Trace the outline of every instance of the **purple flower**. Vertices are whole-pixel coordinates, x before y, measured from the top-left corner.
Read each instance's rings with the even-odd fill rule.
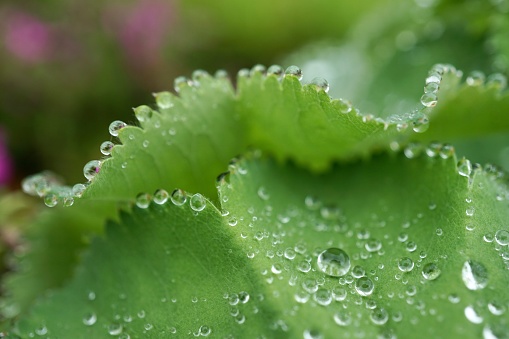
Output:
[[[0,128],[0,186],[8,184],[13,174],[12,162],[7,149],[6,142],[6,136]]]

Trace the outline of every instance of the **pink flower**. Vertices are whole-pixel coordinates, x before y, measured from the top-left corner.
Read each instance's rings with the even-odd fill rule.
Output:
[[[5,135],[0,128],[0,186],[3,185],[8,184],[13,174],[12,162],[8,152],[5,140],[6,139]]]
[[[30,63],[37,63],[46,60],[49,56],[51,50],[52,40],[52,35],[49,26],[30,14],[18,12],[10,15],[6,20],[5,28],[5,45],[8,51],[23,61]]]

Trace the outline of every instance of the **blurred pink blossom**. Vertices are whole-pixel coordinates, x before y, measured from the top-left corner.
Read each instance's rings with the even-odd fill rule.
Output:
[[[5,27],[5,45],[8,51],[23,61],[30,63],[37,63],[46,60],[51,52],[52,38],[50,27],[39,19],[27,13],[15,12],[6,18]]]
[[[6,136],[0,128],[0,186],[3,185],[8,184],[13,174],[12,163],[11,159],[9,155],[6,143]]]
[[[115,32],[127,56],[128,60],[139,67],[148,66],[155,63],[161,58],[162,50],[167,34],[174,21],[174,6],[173,1],[149,0],[140,0],[130,7],[126,8],[117,8],[108,12],[106,19],[108,25],[112,24]]]

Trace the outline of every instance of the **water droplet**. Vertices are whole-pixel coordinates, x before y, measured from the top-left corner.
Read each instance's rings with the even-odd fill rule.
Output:
[[[383,308],[379,308],[374,310],[373,310],[370,316],[371,321],[376,325],[383,325],[388,321],[389,317],[388,311]]]
[[[46,335],[48,332],[48,330],[46,326],[42,326],[40,327],[36,329],[35,328],[35,333],[40,336]]]
[[[439,236],[442,236],[443,234],[443,230],[441,228],[437,228],[436,230],[436,234]]]
[[[365,247],[368,252],[375,252],[379,251],[382,247],[382,242],[376,239],[371,239],[366,242]]]
[[[281,78],[282,77],[284,73],[284,69],[281,66],[277,65],[271,65],[267,70],[267,74],[270,75],[275,75],[279,78]]]
[[[488,283],[488,273],[484,265],[476,261],[469,260],[464,263],[462,270],[462,279],[466,287],[471,290],[478,290],[482,289],[486,287]]]
[[[351,273],[354,278],[360,278],[366,275],[365,269],[360,266],[357,265],[352,268],[352,273]]]
[[[417,133],[422,133],[426,132],[429,128],[429,120],[427,116],[426,115],[422,115],[418,117],[413,121],[413,131]]]
[[[284,256],[286,259],[293,260],[296,256],[296,252],[291,248],[286,248],[284,252]]]
[[[285,71],[286,76],[292,76],[296,77],[299,81],[302,79],[303,75],[302,71],[299,67],[292,65],[293,66],[289,66]]]
[[[305,273],[309,272],[311,269],[311,264],[309,262],[302,260],[304,261],[300,261],[297,265],[297,269],[302,272]]]
[[[237,219],[233,216],[229,218],[228,222],[229,226],[233,227],[237,225],[238,222]]]
[[[52,193],[48,193],[44,198],[44,202],[46,206],[50,207],[54,207],[58,204],[58,200],[59,198],[57,194]]]
[[[461,176],[469,177],[470,176],[472,171],[472,167],[471,163],[468,159],[463,158],[458,162],[457,166],[458,172]]]
[[[265,201],[270,199],[270,196],[267,191],[265,187],[261,186],[258,190],[257,193],[260,199],[265,200]]]
[[[151,198],[150,194],[145,193],[141,193],[137,195],[136,200],[136,205],[138,208],[145,209],[150,205]]]
[[[433,142],[429,144],[425,151],[428,156],[433,158],[439,155],[439,153],[442,147],[442,144],[437,142]]]
[[[505,230],[498,230],[495,234],[495,239],[498,244],[502,246],[506,246],[509,245],[509,231]]]
[[[178,76],[180,77],[175,78],[174,83],[174,88],[177,93],[180,93],[184,88],[192,86],[192,81],[189,79],[183,76]]]
[[[327,289],[323,288],[319,288],[315,294],[314,295],[314,300],[319,304],[323,306],[327,306],[328,305],[332,302],[332,298],[331,291]]]
[[[325,338],[323,336],[318,330],[314,329],[306,329],[303,333],[303,338],[306,339],[321,339]]]
[[[426,107],[432,107],[436,106],[437,102],[437,97],[435,93],[430,92],[422,95],[421,100],[421,104]]]
[[[318,289],[318,285],[315,279],[307,279],[302,283],[302,287],[309,293],[315,293]]]
[[[485,80],[485,74],[479,71],[472,71],[468,77],[467,76],[466,83],[470,86],[479,86],[483,84]]]
[[[172,193],[170,198],[173,204],[177,206],[181,206],[186,203],[187,199],[187,196],[186,192],[180,189],[175,189]]]
[[[100,152],[104,155],[110,155],[112,149],[115,145],[113,142],[109,141],[104,141],[100,146]]]
[[[341,326],[347,326],[351,324],[352,320],[351,316],[344,310],[340,310],[334,314],[333,318],[336,324],[340,325]]]
[[[507,85],[507,79],[503,74],[499,73],[495,73],[493,74],[492,74],[488,77],[486,85],[489,87],[493,87],[498,89],[502,89],[506,87]]]
[[[108,327],[108,333],[112,336],[117,336],[121,334],[123,330],[123,326],[120,324],[116,324],[116,323],[114,324],[110,324]]]
[[[479,324],[483,322],[483,319],[478,313],[473,306],[469,305],[464,309],[464,313],[466,317],[471,323],[475,324]]]
[[[121,121],[117,120],[115,121],[113,121],[109,126],[109,131],[110,135],[114,136],[118,136],[119,130],[127,126],[127,124]]]
[[[455,150],[453,146],[449,144],[443,144],[440,150],[439,154],[442,159],[447,159],[451,157],[454,154]]]
[[[410,143],[405,148],[403,152],[405,156],[409,159],[411,159],[415,158],[421,154],[423,150],[423,146],[421,144],[417,143]]]
[[[138,121],[142,122],[147,121],[151,118],[153,113],[152,109],[148,106],[144,105],[142,105],[135,108],[133,108],[133,110]],[[156,99],[157,101],[157,96]]]
[[[438,278],[440,276],[441,272],[441,271],[436,264],[432,263],[428,263],[423,267],[422,272],[423,277],[427,280],[434,280]]]
[[[406,243],[406,250],[409,252],[414,252],[417,248],[417,244],[415,242],[411,241],[410,241]]]
[[[168,192],[166,190],[162,189],[159,189],[155,191],[153,197],[153,201],[157,204],[161,205],[165,203],[166,203],[170,196]]]
[[[309,299],[310,297],[310,295],[307,291],[303,290],[298,290],[294,295],[295,300],[299,303],[305,304]]]
[[[492,301],[488,303],[488,308],[490,312],[494,315],[498,316],[504,314],[506,311],[506,306],[505,306],[497,301]]]
[[[99,173],[101,165],[101,162],[97,160],[92,160],[85,165],[83,169],[83,172],[86,179],[91,180]]]
[[[94,325],[96,323],[97,319],[97,317],[95,313],[87,313],[83,318],[82,320],[85,325],[90,326]]]
[[[356,281],[355,285],[355,289],[359,295],[363,296],[367,296],[371,295],[374,289],[374,284],[373,282],[370,278],[366,277],[361,277]]]
[[[190,205],[193,210],[197,212],[199,212],[205,209],[206,205],[206,200],[201,194],[197,193],[190,198]]]
[[[406,257],[402,257],[398,262],[398,268],[403,272],[408,272],[412,271],[413,267],[414,267],[414,263],[411,258]]]
[[[346,299],[347,295],[347,290],[340,286],[335,286],[332,291],[333,298],[337,301],[342,301]]]
[[[428,82],[424,87],[424,93],[435,93],[439,90],[440,84],[439,82]]]
[[[326,79],[320,77],[316,77],[311,80],[311,84],[317,86],[315,87],[319,90],[323,90],[326,94],[329,90],[329,85]]]
[[[435,72],[431,72],[427,78],[425,80],[425,84],[427,85],[431,83],[440,83],[442,79],[440,74]]]
[[[351,265],[349,257],[347,253],[342,250],[338,248],[329,248],[319,254],[317,261],[318,268],[326,274],[330,276],[337,277],[344,276],[349,270]]]

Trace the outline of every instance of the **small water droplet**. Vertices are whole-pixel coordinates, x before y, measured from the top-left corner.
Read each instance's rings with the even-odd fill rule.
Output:
[[[490,312],[494,315],[498,316],[504,314],[506,311],[506,306],[505,306],[497,301],[492,301],[488,303],[488,308]]]
[[[52,193],[48,193],[44,198],[44,202],[46,206],[51,207],[55,207],[58,203],[59,198],[57,194]]]
[[[414,267],[414,263],[411,258],[406,257],[402,257],[398,262],[398,268],[403,272],[408,272],[412,271],[413,267]]]
[[[355,285],[355,289],[358,294],[362,296],[367,296],[371,295],[375,287],[373,282],[370,278],[366,277],[361,277],[356,281]]]
[[[314,329],[306,329],[303,333],[303,338],[306,339],[321,339],[325,338],[323,336],[318,330]]]
[[[323,272],[330,276],[337,277],[344,276],[349,270],[351,265],[349,257],[347,253],[342,250],[338,248],[329,248],[318,255],[317,262],[318,268]]]
[[[292,65],[293,66],[289,66],[285,71],[285,75],[288,76],[292,76],[296,77],[299,81],[302,79],[303,75],[302,71],[299,67]]]
[[[109,131],[110,135],[114,136],[118,136],[119,131],[123,128],[127,126],[127,124],[122,121],[116,120],[117,121],[113,121],[109,126]]]
[[[417,248],[417,244],[415,242],[411,241],[410,241],[406,243],[406,250],[409,252],[414,252]]]
[[[419,116],[413,121],[413,131],[417,133],[422,133],[426,132],[429,128],[429,120],[427,116],[423,114]]]
[[[282,77],[284,73],[284,69],[281,66],[277,65],[271,65],[267,70],[267,74],[270,75],[275,75],[279,78],[281,78]]]
[[[183,76],[178,76],[180,77],[175,78],[174,83],[174,88],[177,93],[180,93],[184,88],[192,86],[192,81],[189,79]]]
[[[197,212],[199,212],[205,209],[206,205],[206,200],[201,194],[197,193],[190,198],[190,205],[193,210]]]
[[[423,94],[421,98],[421,104],[426,107],[432,107],[436,106],[437,102],[437,96],[435,93],[429,92],[424,94]]]
[[[483,72],[477,71],[472,71],[468,77],[467,76],[466,83],[470,86],[479,86],[483,84],[485,80],[485,76]]]
[[[458,172],[461,176],[469,177],[471,175],[472,169],[472,165],[470,161],[468,159],[463,158],[458,162],[457,166]]]
[[[151,118],[153,113],[152,109],[148,106],[144,105],[142,105],[135,108],[133,108],[133,110],[138,121],[143,122],[147,121]]]
[[[352,273],[351,273],[354,278],[360,278],[366,275],[365,269],[360,266],[357,265],[352,268]]]
[[[477,311],[473,306],[469,305],[464,309],[464,313],[466,317],[471,323],[475,324],[479,324],[483,322],[483,318],[481,317]]]
[[[495,240],[499,245],[504,246],[505,246],[509,245],[509,231],[505,230],[498,230],[495,234]]]
[[[466,287],[471,290],[478,290],[482,289],[486,287],[488,283],[488,274],[487,270],[484,265],[479,262],[471,260],[469,260],[464,263],[462,270],[462,279]]]
[[[334,314],[333,318],[336,324],[342,326],[347,326],[351,324],[352,323],[352,319],[350,315],[344,310],[340,310]]]
[[[150,194],[146,193],[141,193],[137,195],[136,200],[136,206],[139,208],[144,209],[148,208],[150,204],[151,198]]]
[[[157,204],[161,205],[165,203],[166,203],[170,196],[168,192],[166,190],[162,189],[159,189],[155,191],[153,197],[153,201]]]
[[[329,90],[329,85],[326,79],[320,77],[316,77],[311,80],[311,84],[315,86],[318,90],[323,90],[326,94]]]
[[[202,325],[199,330],[200,335],[203,336],[209,336],[211,333],[212,332],[210,327],[205,325]]]
[[[123,331],[123,327],[121,324],[113,323],[115,324],[110,324],[108,327],[108,333],[112,336],[116,336],[120,335]]]
[[[97,160],[92,160],[85,165],[83,169],[83,172],[86,179],[91,180],[99,173],[101,165],[101,162]]]
[[[441,271],[435,263],[429,263],[423,266],[422,273],[423,277],[427,280],[434,280],[438,278],[440,276],[441,272]]]
[[[440,150],[439,154],[442,159],[447,159],[451,157],[454,154],[455,150],[453,146],[449,144],[443,144]]]
[[[104,141],[100,146],[100,152],[104,155],[110,155],[112,149],[115,145],[113,142],[109,141]]]
[[[365,247],[368,252],[375,252],[379,251],[382,247],[382,242],[376,239],[371,239],[366,242]]]
[[[96,323],[97,319],[97,318],[96,314],[92,312],[93,313],[88,313],[84,316],[82,320],[85,325],[90,326],[94,325]]]
[[[329,305],[332,301],[332,295],[330,290],[323,288],[319,288],[313,296],[315,301],[320,305],[325,306]]]
[[[270,196],[267,191],[265,187],[263,186],[261,186],[257,191],[259,198],[265,201],[269,200],[270,198]]]
[[[488,77],[486,85],[489,87],[491,87],[499,89],[504,89],[507,85],[507,79],[503,74],[499,73],[496,73],[492,74]]]
[[[187,196],[186,192],[180,189],[175,189],[172,193],[170,198],[173,204],[177,206],[181,206],[186,203],[187,199]]]
[[[383,308],[379,308],[374,310],[373,310],[370,315],[370,318],[372,322],[376,325],[383,325],[388,321],[389,317],[388,311]]]

